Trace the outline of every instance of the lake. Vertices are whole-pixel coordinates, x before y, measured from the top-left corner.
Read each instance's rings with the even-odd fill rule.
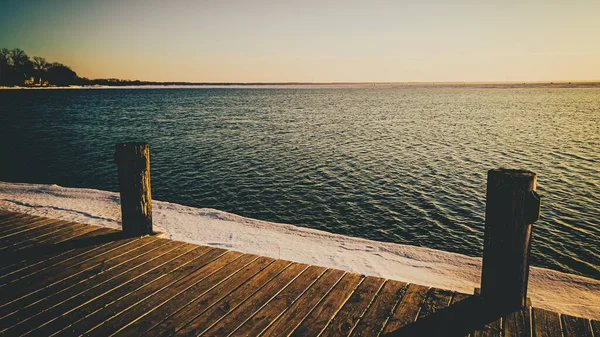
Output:
[[[115,142],[142,141],[150,142],[153,198],[196,207],[209,207],[258,219],[309,227],[363,238],[421,246],[481,257],[484,225],[486,173],[490,168],[525,168],[538,173],[538,192],[542,197],[542,216],[533,229],[532,264],[600,279],[600,88],[508,88],[397,86],[359,86],[301,87],[276,86],[272,87],[42,90],[0,90],[0,181],[50,183],[64,186],[119,191],[113,158]]]

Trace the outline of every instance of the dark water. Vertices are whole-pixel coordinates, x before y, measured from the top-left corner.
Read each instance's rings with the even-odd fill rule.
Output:
[[[530,169],[538,173],[538,191],[543,197],[542,218],[534,227],[532,264],[600,279],[600,89],[546,89],[414,88],[143,89],[0,91],[0,181],[43,183],[117,191],[116,168],[112,160],[114,143],[126,141],[149,141],[151,148],[153,198],[198,207],[210,207],[254,218],[311,227],[348,235],[422,246],[477,256],[482,252],[486,170],[501,167]]]

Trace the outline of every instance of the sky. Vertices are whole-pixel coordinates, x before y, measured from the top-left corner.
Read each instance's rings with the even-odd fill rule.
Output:
[[[304,1],[270,0],[119,0],[86,1],[80,0],[0,0],[0,48],[21,48],[31,56],[39,56],[71,66],[79,76],[94,78],[114,78],[159,81],[222,82],[468,82],[600,80],[600,0],[373,0],[369,1],[337,0]]]

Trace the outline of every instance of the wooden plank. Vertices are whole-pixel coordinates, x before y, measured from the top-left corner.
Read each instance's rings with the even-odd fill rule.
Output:
[[[13,244],[5,248],[5,249],[10,250],[13,255],[17,251],[36,246],[40,246],[47,242],[55,241],[60,238],[66,235],[71,231],[77,229],[85,228],[85,225],[79,225],[67,222],[58,222],[52,225],[43,227],[49,229],[44,233],[34,235],[32,231],[28,232],[29,236],[27,239]],[[4,249],[0,249],[0,255],[4,250]]]
[[[3,218],[12,216],[17,215],[22,213],[20,213],[14,212],[6,210],[0,210],[0,218]]]
[[[33,335],[48,335],[61,330],[109,304],[123,297],[137,289],[176,269],[184,266],[210,251],[209,247],[199,247],[189,244],[184,244],[175,249],[123,274],[112,280],[78,295],[72,297],[56,306],[50,311],[43,313],[44,317],[39,321],[44,323],[39,325],[39,329],[33,331]]]
[[[343,277],[327,295],[298,326],[290,336],[317,336],[327,325],[363,280],[364,280],[365,276],[354,273],[346,273]]]
[[[503,325],[504,337],[531,337],[531,319],[530,308],[523,308],[525,309],[515,311],[503,317]]]
[[[383,333],[388,333],[399,329],[413,322],[417,319],[423,303],[427,296],[429,289],[430,288],[414,284],[409,284],[403,297],[394,310],[383,331]]]
[[[392,314],[393,310],[397,303],[401,300],[405,293],[408,285],[406,283],[390,280],[388,280],[378,294],[364,315],[360,320],[353,331],[352,336],[360,337],[367,336],[378,336],[383,329],[386,323]]]
[[[28,226],[32,222],[44,220],[48,220],[48,218],[40,218],[25,214],[17,214],[4,219],[0,224],[0,236],[13,229],[20,228]]]
[[[564,337],[593,337],[590,321],[587,319],[572,316],[568,315],[561,315],[562,324],[563,332]]]
[[[23,222],[15,221],[16,225],[9,227],[0,234],[0,239],[5,240],[20,234],[42,227],[49,225],[47,224],[55,223],[61,220],[42,218],[44,219],[36,219],[30,222]]]
[[[4,216],[0,221],[0,235],[4,233],[7,230],[21,226],[27,223],[27,222],[31,222],[34,217],[32,216],[20,213],[13,214],[9,214]]]
[[[241,304],[210,326],[206,325],[208,329],[200,334],[207,336],[227,336],[250,317],[259,310],[273,298],[284,290],[298,278],[300,274],[304,272],[308,267],[308,265],[302,264],[293,264],[282,273],[272,280],[258,291]]]
[[[198,335],[203,334],[215,324],[233,312],[248,301],[253,301],[250,303],[255,303],[256,297],[260,298],[263,293],[267,296],[272,293],[273,289],[281,288],[288,284],[305,269],[308,265],[292,263],[280,273],[268,281],[258,285],[257,290],[250,294],[243,293],[243,298],[233,298],[229,295],[225,300],[195,319],[181,330],[175,335]],[[213,335],[208,333],[205,335]],[[193,326],[193,330],[190,328]]]
[[[11,246],[16,245],[24,241],[30,240],[38,236],[44,235],[50,232],[57,228],[63,228],[68,227],[71,223],[67,221],[54,219],[46,219],[35,223],[38,225],[25,227],[20,230],[15,232],[11,234],[8,234],[4,237],[0,239],[0,247],[4,249]],[[83,224],[78,226],[84,226]]]
[[[26,283],[22,281],[28,279],[27,284],[31,285],[32,291],[13,298],[7,301],[7,304],[24,303],[30,299],[27,298],[45,297],[40,295],[40,292],[51,292],[66,288],[90,277],[95,275],[116,263],[120,262],[124,257],[131,257],[136,255],[135,251],[154,241],[161,240],[164,244],[168,240],[162,240],[155,237],[147,237],[125,246],[121,246],[120,249],[114,250],[96,259],[91,259],[85,263],[64,269],[55,269],[51,268],[39,274],[43,279],[43,286],[40,286],[40,281],[36,286],[36,281],[29,275],[24,277],[19,273],[12,274],[4,285],[2,289],[17,289],[21,290],[21,284]],[[4,311],[4,306],[0,306],[0,318]]]
[[[0,254],[12,246],[16,246],[20,244],[25,241],[31,240],[33,238],[41,236],[46,235],[53,232],[58,228],[64,227],[67,222],[59,220],[48,219],[43,221],[38,222],[35,227],[30,227],[19,230],[3,236],[0,240]]]
[[[243,286],[246,282],[254,277],[260,277],[260,274],[275,273],[285,267],[284,262],[279,262],[275,267],[271,266],[276,260],[264,257],[259,258],[234,275],[206,293],[199,296],[188,303],[176,304],[175,313],[170,314],[166,310],[166,315],[157,317],[153,326],[145,331],[138,334],[134,333],[128,335],[135,336],[146,336],[148,337],[161,335],[164,331],[174,333],[180,329],[194,318],[200,315],[234,291]],[[164,310],[157,311],[156,315]]]
[[[310,313],[341,279],[345,273],[340,270],[328,269],[319,280],[318,280],[282,315],[262,333],[262,337],[289,335]]]
[[[237,252],[228,252],[226,255],[212,263],[186,276],[168,287],[158,291],[124,311],[118,315],[113,317],[92,331],[92,335],[104,336],[111,335],[118,332],[127,327],[132,323],[138,320],[175,297],[192,288],[202,291],[206,291],[228,277],[239,269],[257,258],[255,255],[244,254]]]
[[[352,294],[323,331],[321,336],[325,337],[344,336],[348,336],[353,330],[360,318],[368,308],[379,291],[383,286],[385,280],[381,278],[371,277],[366,277],[365,279]]]
[[[460,302],[471,297],[472,295],[456,292],[455,292],[452,297],[451,304],[452,305],[456,303]]]
[[[201,331],[205,330],[209,323],[221,317],[237,306],[254,293],[260,289],[266,284],[281,273],[285,271],[291,264],[291,262],[282,260],[277,260],[247,282],[245,284],[221,299],[209,308],[205,310],[201,314],[194,312],[189,312],[190,316],[178,317],[185,320],[187,324],[177,331],[169,330],[163,331],[163,335],[181,335],[185,336],[190,335],[197,331]]]
[[[21,277],[41,271],[51,267],[56,264],[63,263],[73,259],[79,259],[80,254],[96,249],[108,243],[105,242],[93,242],[100,237],[105,236],[114,235],[114,230],[101,228],[81,236],[72,240],[54,245],[43,247],[38,247],[27,252],[20,252],[9,257],[15,263],[5,265],[0,272],[8,276],[17,272],[21,273]],[[80,242],[87,242],[92,241],[82,246],[77,245]],[[15,276],[10,277],[15,279]]]
[[[140,248],[132,251],[108,262],[104,265],[102,270],[92,275],[88,278],[76,284],[64,287],[60,282],[54,286],[48,287],[38,292],[33,296],[25,297],[23,301],[17,301],[12,303],[14,312],[5,316],[0,319],[0,326],[10,326],[27,322],[28,328],[36,327],[47,321],[47,319],[54,317],[50,312],[56,312],[56,317],[66,310],[64,305],[57,309],[51,310],[62,303],[85,292],[89,292],[125,272],[129,270],[140,266],[150,261],[156,256],[160,256],[175,249],[183,244],[180,242],[165,240],[152,240]],[[46,321],[40,321],[36,316],[43,312]]]
[[[142,313],[139,318],[123,329],[118,331],[119,335],[141,336],[145,332],[164,320],[191,302],[212,290],[233,277],[253,264],[259,257],[253,255],[245,254],[229,264],[200,282],[199,282],[158,306],[154,308],[150,308],[147,312]]]
[[[421,308],[417,320],[428,316],[443,308],[448,307],[452,298],[452,292],[445,290],[435,288],[431,288],[428,292],[425,301],[422,302]]]
[[[235,330],[231,336],[258,336],[270,323],[276,319],[304,293],[308,289],[321,277],[327,268],[312,266],[308,266],[310,267],[306,270],[283,291],[274,298],[265,306],[258,311]]]
[[[221,249],[211,249],[207,252],[199,256],[185,265],[170,271],[169,273],[157,276],[149,282],[143,284],[139,278],[135,283],[131,283],[123,290],[130,290],[126,294],[118,293],[115,295],[124,295],[117,298],[112,294],[99,298],[97,302],[92,305],[89,302],[79,309],[88,315],[77,321],[71,320],[72,324],[68,328],[61,331],[57,336],[66,336],[79,335],[84,333],[88,334],[90,330],[94,329],[138,303],[153,295],[192,273],[205,268],[210,268],[211,265],[220,264],[219,260],[226,261],[237,255]]]
[[[474,337],[500,337],[501,335],[502,325],[501,318],[499,319],[494,321],[487,324],[482,328],[474,331],[471,335]]]
[[[64,237],[56,240],[55,242],[45,242],[43,249],[37,249],[41,247],[35,247],[35,249],[31,249],[13,254],[9,257],[10,261],[0,267],[0,272],[1,278],[27,267],[31,267],[44,261],[57,258],[69,252],[72,249],[57,249],[61,246],[57,245],[70,240],[80,240],[86,238],[90,238],[99,234],[100,229],[94,226],[85,226],[85,230],[75,231]],[[54,247],[58,248],[51,251],[53,252],[47,252]],[[111,230],[106,229],[105,229],[108,234]]]
[[[53,245],[62,242],[66,241],[70,239],[75,238],[86,233],[96,230],[101,227],[77,224],[73,223],[68,223],[71,225],[62,230],[54,233],[42,239],[36,238],[34,243],[36,247],[41,246]]]
[[[116,241],[100,247],[97,249],[82,254],[78,260],[71,260],[65,263],[59,264],[60,268],[53,268],[34,274],[30,274],[7,285],[0,288],[0,303],[8,304],[22,297],[31,295],[43,288],[58,282],[63,282],[68,279],[76,277],[82,273],[91,269],[101,267],[103,263],[109,260],[136,248],[143,244],[149,238],[131,238]]]
[[[538,337],[559,337],[563,336],[560,324],[559,314],[541,309],[534,308],[532,309],[533,327],[533,336]]]
[[[93,232],[95,234],[90,237],[84,236],[84,238],[65,242],[60,244],[37,247],[27,250],[5,255],[7,257],[14,261],[20,261],[24,260],[33,261],[40,261],[44,263],[28,270],[30,272],[22,271],[20,278],[42,271],[55,264],[65,264],[69,261],[73,260],[80,261],[85,258],[83,254],[88,254],[88,256],[92,256],[91,252],[107,245],[123,239],[121,234],[109,229],[101,229]],[[52,258],[56,256],[58,252],[66,252],[70,255],[64,256],[52,262]]]
[[[591,328],[593,332],[594,337],[600,337],[600,321],[592,320],[590,320]]]
[[[14,212],[6,210],[0,210],[0,219],[5,219],[3,218],[11,217],[17,215],[22,213],[20,213]]]

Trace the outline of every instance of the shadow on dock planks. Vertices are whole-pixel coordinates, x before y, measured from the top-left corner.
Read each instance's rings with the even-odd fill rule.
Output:
[[[164,239],[157,236],[127,237],[120,232],[105,228],[16,213],[0,212],[0,336],[68,336],[85,334],[91,336],[173,336],[412,336],[600,336],[600,322],[564,315],[535,308],[527,308],[504,314],[491,313],[481,309],[478,297],[439,289],[259,256]]]

